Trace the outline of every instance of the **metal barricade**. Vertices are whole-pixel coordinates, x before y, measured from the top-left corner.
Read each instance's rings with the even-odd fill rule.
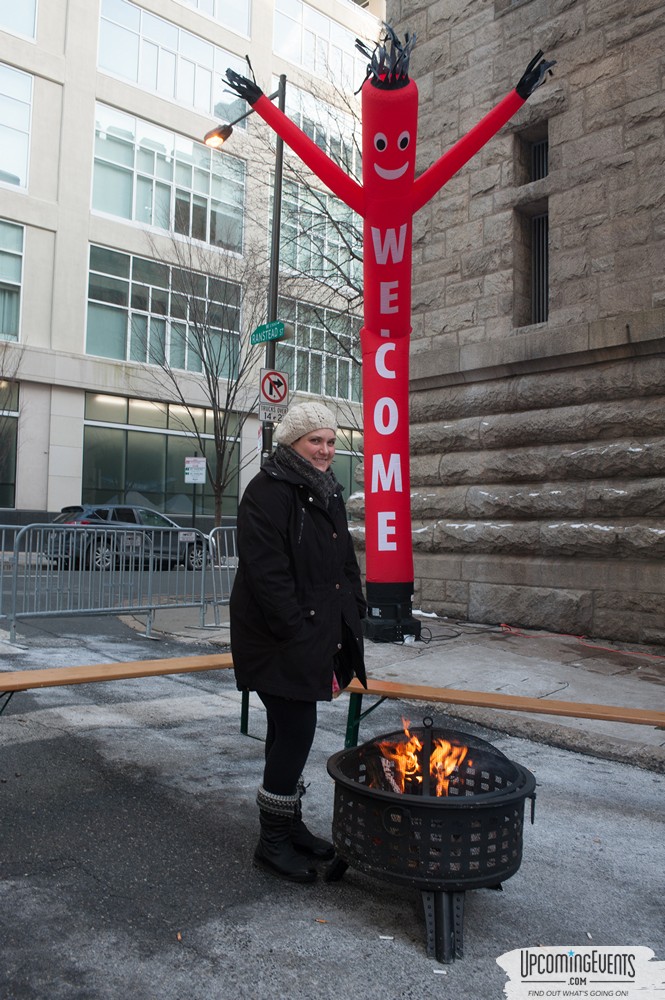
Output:
[[[146,634],[150,634],[154,610],[166,607],[200,607],[201,626],[205,623],[206,605],[214,600],[215,587],[210,580],[209,537],[195,529],[148,528],[130,525],[105,526],[49,524],[33,524],[19,529],[2,529],[3,551],[2,601],[0,612],[9,622],[10,641],[14,641],[16,624],[18,619],[49,616],[142,613],[147,615]],[[6,546],[10,530],[14,533],[9,572]]]
[[[213,607],[216,625],[220,625],[219,606],[228,605],[238,563],[237,540],[237,530],[235,526],[215,527],[211,532],[209,537],[210,547],[210,565],[212,576]]]
[[[15,558],[14,551],[14,543],[19,527],[15,525],[0,525],[0,623],[4,623],[9,619],[11,612],[12,576]]]

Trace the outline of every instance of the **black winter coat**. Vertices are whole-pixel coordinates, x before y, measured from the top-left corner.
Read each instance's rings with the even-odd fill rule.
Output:
[[[334,669],[345,674],[343,685],[355,674],[366,684],[360,621],[366,611],[358,563],[354,552],[340,488],[331,499],[327,509],[295,471],[280,465],[271,457],[246,488],[238,509],[238,568],[230,600],[231,644],[237,688],[255,690],[287,698],[308,701],[331,700]]]

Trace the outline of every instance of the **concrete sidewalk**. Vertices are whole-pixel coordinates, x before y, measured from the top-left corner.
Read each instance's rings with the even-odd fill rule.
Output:
[[[631,645],[528,630],[463,623],[422,615],[422,641],[402,644],[365,643],[368,673],[372,678],[421,685],[510,694],[533,697],[665,711],[665,647]],[[665,772],[665,731],[648,726],[453,706],[450,715],[492,729],[552,745]],[[182,642],[226,647],[229,643],[228,608],[220,608],[220,625],[201,627],[195,609],[172,609],[156,612],[152,633]],[[414,703],[414,720],[426,714],[441,715],[446,706]],[[122,620],[141,631],[143,620],[127,617]]]

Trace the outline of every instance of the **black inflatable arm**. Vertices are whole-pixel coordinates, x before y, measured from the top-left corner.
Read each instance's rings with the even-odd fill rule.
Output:
[[[230,68],[226,69],[226,80],[233,89],[252,106],[256,103],[263,94],[261,88],[253,81],[248,78],[241,75]]]
[[[539,50],[529,63],[523,75],[515,88],[519,96],[525,100],[543,83],[548,70],[551,76],[551,67],[555,65],[556,61],[546,61],[543,57],[543,52]]]

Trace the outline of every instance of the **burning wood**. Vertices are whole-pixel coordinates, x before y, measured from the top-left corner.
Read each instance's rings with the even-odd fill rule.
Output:
[[[409,733],[410,721],[403,719],[405,741],[395,741],[383,740],[376,743],[382,755],[381,768],[383,777],[393,791],[405,794],[418,793],[423,782],[422,760],[424,745],[417,735]],[[454,745],[445,739],[437,738],[433,742],[429,760],[429,775],[434,794],[441,796],[447,796],[451,777],[465,759],[468,752],[468,747]],[[378,781],[370,782],[370,787],[377,787]]]

